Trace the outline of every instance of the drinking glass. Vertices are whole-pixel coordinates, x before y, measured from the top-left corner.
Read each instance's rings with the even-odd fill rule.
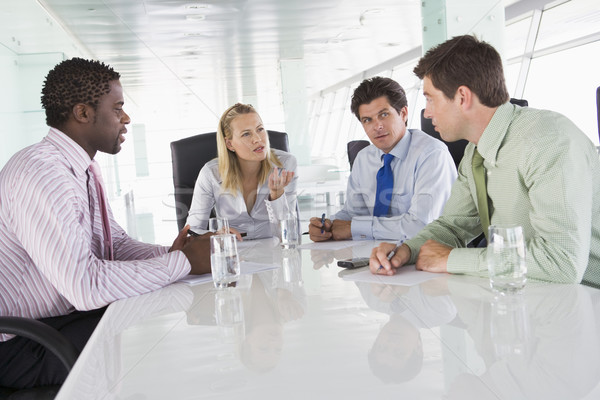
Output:
[[[215,233],[220,234],[224,234],[229,233],[229,224],[227,219],[225,218],[218,217],[214,217],[209,219],[208,226],[208,230]]]
[[[232,234],[223,234],[221,235],[214,235],[210,237],[211,245],[211,269],[214,285],[218,288],[225,288],[231,283],[237,281],[240,275],[240,265],[236,241],[236,236]]]
[[[525,242],[522,227],[513,225],[509,226],[491,225],[489,228],[487,252],[487,262],[490,279],[490,284],[493,289],[500,292],[516,292],[520,290],[524,287],[526,280],[526,273]]]
[[[294,249],[299,242],[298,227],[298,222],[296,217],[292,214],[288,214],[282,219],[278,221],[278,236],[280,240],[281,247],[285,249]]]

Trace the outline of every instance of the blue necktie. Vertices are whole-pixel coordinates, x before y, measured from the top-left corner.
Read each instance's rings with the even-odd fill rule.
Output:
[[[383,157],[384,164],[377,173],[377,187],[375,203],[373,213],[374,217],[387,216],[390,208],[393,189],[394,181],[393,172],[391,166],[391,162],[395,156],[386,153]]]

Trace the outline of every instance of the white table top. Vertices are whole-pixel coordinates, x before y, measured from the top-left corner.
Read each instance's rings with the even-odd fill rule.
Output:
[[[217,291],[211,282],[192,286],[180,282],[152,293],[114,303],[107,310],[56,399],[249,399],[401,399],[600,399],[600,290],[578,285],[529,283],[519,296],[497,296],[490,290],[487,279],[441,274],[414,286],[392,285],[379,276],[381,283],[348,280],[350,271],[339,268],[333,260],[368,255],[375,242],[355,242],[356,246],[337,249],[306,249],[283,252],[268,239],[244,244],[240,249],[241,259],[277,265],[276,269],[243,276],[236,287]]]

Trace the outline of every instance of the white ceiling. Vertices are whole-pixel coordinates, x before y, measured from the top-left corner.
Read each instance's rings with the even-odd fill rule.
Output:
[[[213,125],[223,109],[237,101],[250,102],[260,110],[282,110],[282,84],[280,68],[282,60],[294,60],[302,66],[297,75],[284,81],[283,86],[300,89],[299,95],[307,97],[361,72],[419,47],[421,43],[421,0],[210,0],[200,2],[171,0],[4,0],[0,6],[0,21],[3,25],[1,43],[18,54],[59,51],[70,57],[81,55],[101,60],[111,65],[121,74],[129,105],[172,125],[184,126]],[[506,6],[547,2],[543,0],[500,0]],[[70,45],[66,46],[57,40],[57,29],[65,32]]]
[[[216,0],[197,2],[174,0],[42,0],[41,4],[76,38],[92,57],[105,61],[122,74],[122,82],[131,100],[141,107],[156,107],[156,99],[175,99],[181,108],[199,111],[199,106],[218,116],[224,108],[236,101],[252,101],[265,105],[281,101],[280,60],[302,60],[304,64],[304,87],[308,95],[420,45],[420,1],[414,0]]]

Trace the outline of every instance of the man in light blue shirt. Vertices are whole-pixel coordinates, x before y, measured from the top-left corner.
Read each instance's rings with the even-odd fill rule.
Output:
[[[421,131],[407,128],[408,110],[406,96],[402,87],[391,78],[375,77],[363,81],[354,92],[350,108],[361,123],[372,144],[361,151],[356,157],[348,183],[345,204],[339,212],[322,223],[321,218],[311,218],[309,228],[310,237],[313,241],[357,239],[384,239],[403,240],[413,236],[442,213],[443,207],[450,194],[452,184],[457,176],[455,165],[445,144]],[[380,205],[376,205],[376,195],[378,187],[378,176],[384,168],[384,159],[387,154],[393,155],[389,159],[389,188],[384,190],[388,195],[381,197]]]

